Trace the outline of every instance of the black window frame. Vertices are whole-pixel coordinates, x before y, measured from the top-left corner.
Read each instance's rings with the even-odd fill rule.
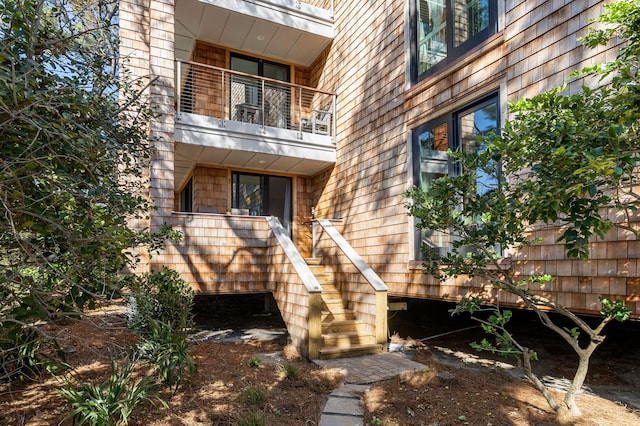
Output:
[[[270,179],[274,178],[287,179],[292,187],[293,183],[293,178],[289,176],[284,176],[238,171],[232,171],[232,208],[239,208],[240,191],[239,182],[240,176],[254,176],[260,179],[261,194],[260,195],[260,213],[256,216],[261,216],[268,215],[271,208],[269,199],[270,183]],[[292,192],[290,196],[294,196]]]
[[[418,2],[421,0],[411,0],[409,9],[410,56],[410,72],[412,84],[416,84],[429,76],[439,72],[445,69],[465,55],[470,51],[484,42],[497,33],[498,27],[498,9],[497,0],[489,0],[489,19],[488,26],[471,37],[459,45],[455,47],[454,34],[452,30],[454,26],[453,0],[445,0],[446,14],[446,37],[447,54],[446,58],[423,72],[419,74],[418,53],[418,17],[419,9]]]
[[[244,54],[236,52],[230,52],[230,59],[231,61],[235,58],[253,62],[257,63],[258,67],[258,73],[255,75],[258,77],[264,77],[264,64],[274,65],[280,67],[285,70],[287,75],[286,80],[278,80],[287,83],[291,83],[291,69],[289,65],[282,63],[273,61]],[[232,71],[233,69],[232,65],[231,67]]]
[[[289,107],[291,104],[291,79],[292,77],[290,65],[244,54],[236,52],[230,52],[230,69],[234,72],[233,59],[239,59],[257,64],[257,73],[254,74],[256,79],[263,78],[267,78],[284,83],[278,90],[284,92],[286,97],[285,104],[287,108],[284,114],[284,128],[290,128],[291,114]],[[250,103],[254,106],[258,106],[262,108],[264,113],[267,117],[262,117],[257,123],[274,127],[268,122],[269,111],[265,111],[265,107],[267,92],[276,89],[278,84],[271,82],[264,85],[255,85],[257,98],[255,103]],[[286,75],[285,79],[280,79],[265,76],[265,65],[275,66],[284,71]],[[237,79],[241,81],[246,80],[244,77],[231,75],[231,80]],[[229,93],[229,106],[233,103],[231,98],[233,94]],[[251,97],[245,91],[245,100]]]
[[[181,212],[193,212],[193,179],[191,176],[180,193],[179,206]]]
[[[460,108],[435,118],[413,129],[411,134],[412,166],[412,184],[417,187],[422,185],[421,165],[422,161],[421,154],[420,136],[424,133],[435,129],[443,124],[447,124],[447,146],[449,150],[454,151],[462,149],[461,144],[461,130],[458,125],[460,117],[472,112],[479,110],[490,104],[495,104],[497,108],[496,115],[496,129],[500,133],[501,125],[501,108],[499,91],[496,90],[466,104]],[[416,260],[423,260],[422,245],[422,236],[421,231],[416,227],[414,230],[414,247],[413,258]],[[452,176],[457,176],[464,172],[459,162],[448,156],[447,163],[448,174]],[[445,250],[440,253],[444,254]]]

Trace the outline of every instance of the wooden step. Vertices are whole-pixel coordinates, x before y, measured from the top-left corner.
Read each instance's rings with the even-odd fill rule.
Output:
[[[331,309],[323,310],[321,313],[321,320],[329,322],[333,321],[356,320],[355,314],[352,310],[344,308],[338,307],[332,307]]]
[[[327,300],[322,302],[321,310],[324,312],[328,311],[329,312],[343,312],[346,308],[341,300]],[[343,320],[356,319],[351,317],[347,318],[332,318],[335,320]]]
[[[328,301],[343,301],[342,296],[340,292],[336,290],[332,291],[324,291],[324,288],[321,294],[323,300]]]
[[[335,286],[335,282],[334,278],[332,274],[328,272],[323,272],[321,273],[314,273],[314,275],[320,284],[322,285],[326,284],[331,285],[331,284]]]
[[[341,333],[332,333],[322,334],[323,347],[331,347],[335,346],[340,347],[350,347],[354,345],[374,344],[375,340],[374,336],[355,332],[343,332]]]
[[[323,321],[321,324],[321,332],[324,334],[330,333],[353,332],[358,332],[362,333],[366,331],[362,322],[357,320],[333,320],[329,321]]]
[[[331,280],[331,281],[322,282],[320,283],[323,290],[323,292],[336,292],[340,293],[340,291],[335,282],[336,281]]]
[[[382,353],[384,350],[383,345],[375,344],[363,344],[361,345],[352,345],[348,347],[324,347],[319,350],[319,359],[330,359],[359,356]]]
[[[340,291],[335,281],[333,273],[327,270],[322,264],[322,258],[308,258],[304,260],[322,287],[321,335],[322,339],[321,347],[319,351],[319,359],[326,359],[357,356],[384,352],[385,347],[375,343],[375,337],[367,333],[365,325],[356,319],[354,311],[347,308]]]
[[[322,265],[308,265],[309,269],[315,274],[327,273],[325,267]]]

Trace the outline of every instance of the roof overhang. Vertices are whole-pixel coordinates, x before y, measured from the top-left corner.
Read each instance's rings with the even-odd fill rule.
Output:
[[[332,11],[312,6],[298,1],[288,0],[175,0],[175,55],[177,59],[189,60],[196,40],[202,41],[290,63],[309,66],[332,41],[334,29]]]

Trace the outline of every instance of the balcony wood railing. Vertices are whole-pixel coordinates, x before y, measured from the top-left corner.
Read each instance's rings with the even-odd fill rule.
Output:
[[[177,113],[191,113],[219,119],[222,126],[226,120],[297,131],[301,133],[310,133],[334,137],[335,133],[335,114],[336,98],[335,94],[299,85],[194,62],[177,60],[176,65],[176,105]]]

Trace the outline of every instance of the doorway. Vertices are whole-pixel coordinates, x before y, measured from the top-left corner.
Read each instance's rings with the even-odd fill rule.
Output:
[[[263,81],[258,78],[232,74],[231,79],[230,104],[234,120],[281,128],[289,128],[290,114],[289,110],[291,102],[289,86],[270,81]],[[231,70],[288,83],[290,82],[290,66],[235,53],[231,53]]]
[[[249,215],[258,216],[274,216],[278,218],[283,226],[290,236],[292,232],[292,178],[288,177],[246,173],[236,172],[232,172],[232,208],[245,210]]]

